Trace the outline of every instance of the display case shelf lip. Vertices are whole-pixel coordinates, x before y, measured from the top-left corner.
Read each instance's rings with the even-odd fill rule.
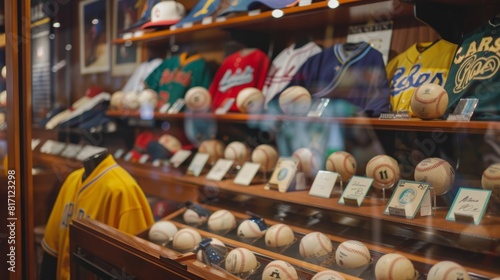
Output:
[[[125,39],[119,38],[113,40],[113,44],[123,44],[126,42],[150,42],[167,38],[172,36],[196,32],[211,29],[220,29],[238,27],[248,25],[259,22],[265,21],[276,20],[272,15],[272,10],[261,12],[255,15],[242,15],[231,17],[221,21],[215,20],[209,24],[196,23],[189,27],[183,28],[179,28],[172,30],[160,30],[146,33],[140,36]],[[329,1],[325,0],[324,1],[316,2],[303,6],[294,6],[283,9],[285,14],[284,17],[306,13],[326,11],[332,10],[328,5]],[[365,5],[370,3],[387,2],[391,2],[386,0],[339,0],[340,7],[345,6],[358,5]]]
[[[210,119],[219,121],[232,122],[265,121],[280,121],[284,122],[289,121],[317,123],[336,123],[344,125],[355,125],[371,127],[374,129],[410,131],[446,132],[457,133],[463,132],[484,134],[488,132],[496,134],[500,133],[500,122],[490,121],[472,121],[468,122],[464,121],[428,120],[423,120],[415,118],[411,119],[403,119],[399,120],[362,117],[318,117],[296,116],[261,114],[253,114],[231,113],[224,114],[204,113],[178,113],[174,114],[160,113],[155,113],[153,118],[157,120],[194,119],[205,120]],[[141,118],[139,111],[115,111],[111,110],[107,112],[107,116],[111,117],[127,119],[128,118]]]

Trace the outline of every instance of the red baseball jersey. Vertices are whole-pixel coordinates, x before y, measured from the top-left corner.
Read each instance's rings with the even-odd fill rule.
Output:
[[[219,68],[210,86],[209,90],[212,96],[212,107],[214,110],[221,106],[224,101],[228,98],[236,98],[240,90],[249,87],[254,87],[262,90],[265,82],[270,62],[266,54],[257,49],[243,49],[232,54],[227,57]],[[237,112],[238,110],[235,101],[229,111]]]

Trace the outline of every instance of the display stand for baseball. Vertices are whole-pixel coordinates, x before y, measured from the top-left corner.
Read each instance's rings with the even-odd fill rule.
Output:
[[[432,266],[427,275],[427,280],[454,280],[458,279],[463,280],[470,280],[470,277],[467,271],[460,265],[454,262],[450,261],[441,261]]]
[[[173,248],[181,253],[193,250],[194,249],[196,245],[202,241],[202,238],[199,232],[191,228],[184,228],[180,230],[174,235],[173,242]]]
[[[337,272],[333,270],[325,270],[315,274],[311,279],[312,280],[345,280],[345,279],[342,275]]]
[[[254,220],[250,219],[245,219],[247,220],[242,221],[238,227],[237,232],[239,238],[245,239],[249,238],[250,239],[258,238],[264,236],[267,230],[267,228],[266,228],[262,230],[259,226]]]
[[[481,181],[481,185],[483,189],[492,191],[492,198],[496,199],[496,200],[500,201],[500,163],[496,163],[489,166],[485,169],[482,175]]]
[[[444,194],[450,190],[454,183],[455,179],[455,172],[453,168],[446,160],[438,158],[426,158],[416,165],[414,173],[414,180],[416,181],[431,182],[431,189],[433,189],[436,195],[440,195]]]
[[[155,223],[154,223],[149,230],[148,236],[150,241],[157,244],[163,245],[171,241],[175,235],[178,231],[178,229],[172,222],[168,221],[159,221]]]
[[[279,96],[279,105],[284,114],[289,115],[300,115],[302,116],[307,114],[310,108],[311,104],[311,96],[309,92],[306,88],[299,86],[291,86],[282,92]]]
[[[298,280],[299,278],[296,270],[290,263],[280,260],[275,260],[268,263],[264,269],[262,275],[262,280],[278,280],[276,279],[285,280]]]
[[[213,165],[216,161],[224,156],[225,145],[221,141],[214,139],[210,139],[212,140],[206,140],[201,143],[198,149],[198,152],[208,154],[209,156],[208,162]]]
[[[252,87],[248,87],[241,90],[238,94],[236,100],[236,105],[240,112],[250,114],[257,114],[261,112],[263,108],[264,104],[265,98],[261,90],[257,88]]]
[[[375,188],[383,190],[383,199],[385,199],[385,190],[393,187],[400,178],[400,169],[397,161],[393,158],[387,155],[377,155],[368,162],[366,166],[366,176],[374,179],[372,184]]]
[[[335,255],[336,263],[341,267],[349,269],[360,267],[369,264],[371,261],[371,256],[370,252],[366,246],[361,242],[354,240],[349,240],[341,243],[337,248]]]
[[[289,245],[293,243],[295,239],[294,233],[290,227],[284,224],[277,224],[272,226],[266,231],[265,236],[265,242],[268,247],[280,247]]]
[[[185,105],[189,111],[194,112],[205,112],[209,111],[211,104],[212,100],[211,96],[209,92],[206,88],[200,86],[196,86],[189,89],[186,93],[184,97]]]
[[[296,150],[291,156],[294,157],[299,161],[298,170],[303,172],[309,178],[314,178],[319,170],[320,170],[321,166],[320,161],[321,163],[320,157],[317,152],[316,152],[311,149],[303,147]]]
[[[440,118],[446,111],[448,104],[448,94],[445,89],[441,86],[437,84],[428,83],[420,86],[414,92],[410,101],[410,106],[412,111],[414,115],[422,119],[426,120]]]
[[[320,258],[329,255],[333,250],[333,246],[331,240],[324,234],[320,232],[311,232],[303,237],[300,242],[299,251],[300,255],[304,258]]]
[[[234,274],[238,274],[247,273],[257,268],[258,266],[258,262],[256,257],[253,252],[245,248],[236,248],[230,251],[226,257],[225,264],[225,269],[229,272]]]
[[[226,231],[232,229],[236,227],[236,219],[234,215],[230,212],[229,211],[224,209],[220,209],[211,214],[209,218],[208,217],[207,225],[210,230],[215,232]]]
[[[416,272],[413,265],[411,261],[404,256],[396,253],[390,253],[380,257],[375,266],[375,276],[377,280],[402,280],[415,279]]]
[[[339,174],[339,178],[341,185],[341,189],[343,184],[343,183],[347,182],[353,177],[356,172],[357,168],[357,163],[355,158],[350,153],[343,151],[338,151],[329,155],[326,161],[326,170],[329,171],[335,172]]]
[[[250,157],[250,150],[248,146],[241,142],[237,141],[233,141],[227,145],[224,151],[224,158],[229,160],[233,160],[236,167],[239,167],[245,163]]]

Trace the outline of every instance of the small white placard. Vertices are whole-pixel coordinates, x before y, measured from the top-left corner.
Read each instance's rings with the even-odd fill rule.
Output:
[[[146,163],[148,161],[149,157],[149,155],[148,154],[144,154],[139,158],[138,162],[142,164]]]
[[[480,224],[482,218],[486,210],[487,205],[491,195],[491,190],[478,189],[470,188],[460,188],[446,217],[446,220],[455,221],[465,221],[467,216],[473,221],[475,225]]]
[[[189,166],[188,165],[187,174],[189,175],[193,175],[197,177],[200,175],[205,165],[209,158],[209,154],[205,153],[196,153],[194,157]]]
[[[82,145],[74,144],[70,144],[67,144],[64,150],[62,151],[61,156],[68,158],[75,158],[78,153],[82,148]]]
[[[225,17],[217,17],[215,20],[215,22],[222,22],[227,20],[227,18]]]
[[[178,150],[170,159],[170,163],[176,168],[178,168],[192,153],[191,151],[187,150]]]
[[[426,182],[418,182],[414,181],[400,180],[396,186],[387,206],[384,211],[384,214],[388,215],[403,216],[409,219],[413,219],[420,208],[423,200],[430,187],[430,183]],[[430,198],[429,196],[426,197]]]
[[[331,194],[336,182],[338,177],[338,173],[324,170],[320,170],[317,174],[313,182],[308,195],[321,197],[325,198],[329,198]]]
[[[264,188],[267,190],[271,190],[272,189],[277,190],[280,192],[287,192],[290,186],[294,180],[298,165],[298,159],[292,157],[290,158],[279,158],[279,159],[269,181]]]
[[[42,146],[40,150],[43,153],[55,155],[59,155],[63,150],[65,148],[66,144],[62,142],[58,142],[53,140],[47,140]]]
[[[312,0],[302,0],[299,2],[299,6],[307,6],[312,4]]]
[[[447,120],[450,121],[470,121],[471,118],[478,103],[478,99],[476,98],[462,98],[460,100],[455,108],[454,112],[448,116]]]
[[[117,159],[118,159],[124,154],[124,150],[122,149],[118,149],[114,154],[114,158]]]
[[[233,165],[234,161],[232,160],[223,159],[219,159],[207,174],[207,179],[217,181],[221,181]]]
[[[341,204],[354,205],[350,203],[346,203],[346,200],[352,201],[356,201],[357,206],[362,206],[361,205],[367,194],[372,184],[374,179],[365,177],[357,176],[353,176],[350,180],[342,194],[338,202]]]
[[[201,23],[202,25],[211,24],[213,21],[213,17],[209,17],[211,16],[203,18]]]
[[[87,145],[82,148],[76,157],[76,159],[82,161],[96,154],[106,150],[106,148],[95,146]]]
[[[185,28],[189,28],[193,26],[193,22],[187,22],[183,24],[182,27]]]
[[[235,98],[228,98],[224,100],[220,107],[216,109],[215,114],[224,114],[228,112],[228,111],[231,107],[235,101]]]
[[[39,139],[32,139],[31,144],[31,149],[33,150],[40,144],[41,140]]]
[[[159,108],[158,112],[161,113],[167,113],[167,112],[170,107],[170,103],[166,103],[164,104]]]
[[[261,12],[261,10],[259,9],[254,9],[256,10],[252,10],[248,12],[248,16],[255,16],[260,14]]]
[[[321,117],[324,111],[328,105],[330,101],[330,98],[322,98],[317,100],[316,100],[311,107],[311,109],[308,113],[307,116],[310,117]]]
[[[183,106],[184,106],[185,102],[183,98],[180,98],[176,100],[168,110],[169,115],[170,114],[174,114],[179,113]]]
[[[259,163],[246,162],[242,166],[234,180],[234,183],[247,186],[250,185],[253,179],[257,173],[260,167]]]

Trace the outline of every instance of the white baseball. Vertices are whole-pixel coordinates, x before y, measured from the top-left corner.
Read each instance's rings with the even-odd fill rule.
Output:
[[[324,256],[330,254],[333,250],[333,246],[331,240],[324,234],[320,232],[313,232],[306,235],[301,239],[300,244],[299,251],[300,255],[304,258],[316,258]]]
[[[412,111],[414,115],[422,119],[433,119],[440,118],[445,112],[447,108],[448,104],[448,94],[445,89],[441,86],[436,84],[428,83],[420,86],[415,90],[410,101],[410,106]]]
[[[153,108],[155,108],[158,101],[158,95],[154,90],[150,89],[146,89],[142,91],[141,91],[138,96],[138,101],[141,107],[142,106],[149,106]]]
[[[349,181],[356,172],[357,167],[357,163],[354,157],[350,153],[343,151],[337,151],[328,156],[326,163],[326,170],[328,171],[337,172],[341,178],[343,182]]]
[[[158,142],[164,147],[171,152],[174,153],[181,149],[182,147],[182,145],[180,141],[175,137],[171,135],[167,134],[163,134],[163,135],[159,137]]]
[[[209,92],[206,88],[199,86],[195,87],[191,87],[186,93],[184,97],[186,107],[190,110],[194,112],[205,112],[209,110],[212,102],[211,96]]]
[[[137,110],[140,106],[139,98],[137,93],[135,92],[129,92],[124,94],[123,103],[123,104],[126,109],[133,110]]]
[[[345,279],[342,275],[335,271],[331,270],[325,270],[315,274],[311,279],[312,280],[345,280]]]
[[[221,241],[220,240],[215,238],[211,238],[210,244],[212,245],[210,246],[217,246],[222,249],[220,250],[223,252],[222,257],[224,257],[226,252],[227,252],[227,248],[225,244]],[[196,255],[196,259],[201,262],[204,262],[203,254],[203,250],[199,250]]]
[[[298,169],[305,173],[306,176],[310,178],[314,178],[321,167],[320,166],[320,159],[319,155],[312,150],[308,148],[298,148],[292,155],[293,158],[294,156],[297,160],[298,158],[299,164]]]
[[[280,260],[275,260],[268,263],[264,269],[262,275],[262,280],[274,280],[278,279],[283,280],[299,280],[298,275],[296,269],[292,265],[287,262]]]
[[[236,100],[236,105],[239,110],[243,113],[254,114],[259,113],[262,111],[264,103],[264,96],[261,90],[257,88],[252,87],[248,87],[241,90],[238,94]]]
[[[110,109],[117,110],[123,109],[124,107],[124,102],[123,104],[125,93],[121,91],[116,91],[111,95],[110,102]]]
[[[243,143],[238,141],[234,141],[234,142],[229,143],[226,147],[224,151],[224,158],[229,160],[233,160],[235,164],[240,165],[244,163],[249,159],[250,155],[250,151],[248,147],[248,146]]]
[[[450,261],[441,261],[432,266],[427,275],[427,280],[454,280],[458,279],[465,280],[470,280],[470,277],[467,271],[460,265],[454,262]]]
[[[8,91],[4,90],[0,92],[0,106],[6,106],[7,104],[7,92]]]
[[[191,209],[186,209],[183,214],[183,218],[186,223],[189,224],[201,224],[207,221],[208,216],[201,216],[195,211]]]
[[[224,156],[225,145],[220,141],[215,139],[210,139],[212,140],[206,140],[201,143],[198,149],[198,152],[203,153],[205,153],[209,155],[209,159],[208,161],[213,163]]]
[[[489,166],[485,169],[482,175],[481,182],[482,188],[486,190],[491,190],[492,192],[492,196],[497,199],[500,200],[500,163],[496,163]]]
[[[294,242],[295,237],[293,232],[291,228],[288,226],[284,224],[277,224],[272,226],[266,231],[265,236],[265,242],[268,247],[279,247],[288,245]]]
[[[346,268],[356,268],[368,264],[371,260],[371,256],[369,251],[367,247],[361,242],[354,240],[349,240],[341,243],[338,247],[335,254],[336,262],[339,266]]]
[[[232,229],[236,227],[236,219],[234,215],[230,212],[229,211],[224,209],[220,209],[211,214],[207,222],[208,228],[213,231],[224,231]]]
[[[303,87],[299,86],[291,86],[282,92],[279,97],[279,104],[281,109],[285,114],[290,115],[305,115],[309,111],[311,104],[311,96],[308,90]]]
[[[265,144],[262,144],[258,146],[253,150],[251,157],[252,162],[261,164],[260,165],[260,171],[264,172],[268,172],[273,170],[278,160],[278,154],[277,150],[273,147],[269,145]]]
[[[149,230],[148,236],[151,241],[158,244],[163,244],[172,240],[175,235],[178,231],[178,229],[172,222],[166,221],[159,221],[155,223],[154,223]]]
[[[247,220],[242,221],[238,227],[237,232],[238,236],[242,238],[257,238],[262,236],[266,233],[267,229],[261,230],[259,226],[255,221],[249,219],[245,219]]]
[[[202,238],[199,232],[191,228],[183,228],[178,231],[174,236],[173,241],[173,247],[175,250],[184,251],[189,251],[194,249],[196,245],[202,241]]]
[[[436,195],[440,195],[444,194],[451,189],[454,183],[455,179],[455,171],[447,161],[439,158],[426,158],[416,165],[414,173],[414,180],[419,181],[430,182],[432,187],[435,191]]]
[[[1,75],[5,80],[7,77],[7,69],[6,65],[4,65],[1,70]]]
[[[253,252],[245,248],[236,248],[231,250],[226,257],[225,262],[225,269],[229,272],[235,274],[243,273],[248,272],[254,269],[258,266],[257,260]]]
[[[390,253],[382,256],[377,262],[375,266],[375,276],[377,280],[403,280],[414,279],[415,275],[415,270],[412,262],[405,257],[399,254],[395,253]]]
[[[377,155],[368,162],[366,166],[366,176],[374,179],[372,186],[380,189],[392,187],[399,180],[400,174],[400,170],[397,161],[393,158],[387,155]]]

